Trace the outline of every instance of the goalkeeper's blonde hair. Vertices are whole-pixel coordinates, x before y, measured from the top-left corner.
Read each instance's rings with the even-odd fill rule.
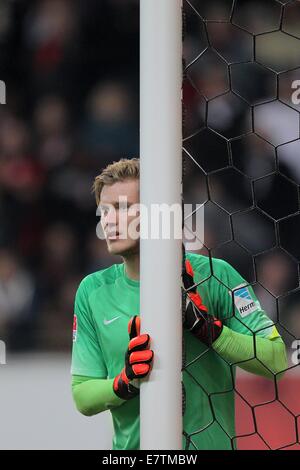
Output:
[[[139,158],[135,158],[129,159],[123,158],[118,161],[108,165],[95,179],[93,186],[93,191],[95,195],[97,205],[99,206],[102,188],[106,185],[111,185],[115,183],[120,181],[124,181],[128,179],[140,179],[140,162]]]

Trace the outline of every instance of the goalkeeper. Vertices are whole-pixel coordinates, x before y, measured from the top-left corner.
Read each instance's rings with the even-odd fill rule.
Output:
[[[128,212],[131,206],[139,203],[139,159],[123,159],[108,166],[95,180],[94,189],[109,253],[122,256],[123,262],[87,276],[81,283],[76,294],[73,332],[72,381],[73,396],[77,409],[86,416],[92,416],[106,410],[111,410],[114,428],[113,449],[139,449],[139,385],[141,380],[149,374],[155,357],[151,347],[151,339],[147,333],[141,334],[139,311],[139,241],[124,234],[128,227],[136,218]],[[182,442],[182,449],[234,449],[235,424],[234,385],[236,365],[252,373],[271,378],[283,372],[287,367],[285,346],[276,328],[261,307],[252,289],[234,268],[221,259],[213,259],[200,255],[187,253],[183,281],[187,296],[187,301],[184,323],[185,360],[187,367],[182,371],[186,402],[183,419],[184,432]],[[126,206],[119,200],[120,196],[128,198]]]

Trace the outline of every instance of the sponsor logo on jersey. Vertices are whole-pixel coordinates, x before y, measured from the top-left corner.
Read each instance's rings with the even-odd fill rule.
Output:
[[[249,288],[244,285],[241,285],[234,289],[233,293],[235,306],[239,312],[242,318],[256,311],[260,306],[258,301],[254,300],[249,290]]]
[[[73,322],[73,341],[74,343],[77,339],[77,317],[78,316],[74,315]]]
[[[118,317],[114,317],[114,318],[109,320],[105,319],[104,320],[103,322],[106,327],[108,325],[120,318],[120,316],[116,316]]]

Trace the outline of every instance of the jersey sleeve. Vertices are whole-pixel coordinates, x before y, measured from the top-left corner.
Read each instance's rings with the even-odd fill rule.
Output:
[[[90,310],[88,300],[88,293],[84,280],[80,285],[76,294],[73,325],[73,337],[72,360],[71,371],[72,375],[78,375],[96,378],[107,378],[107,370],[100,345],[96,333],[91,311]]]
[[[260,303],[254,292],[252,286],[228,263],[222,260],[216,260],[218,267],[214,274],[215,280],[219,285],[216,290],[217,294],[216,305],[218,317],[222,319],[227,326],[238,333],[252,335],[254,334],[264,338],[273,339],[280,337],[275,325],[262,308]]]

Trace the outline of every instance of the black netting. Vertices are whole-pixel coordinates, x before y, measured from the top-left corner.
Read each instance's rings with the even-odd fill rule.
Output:
[[[204,238],[198,235],[204,245],[196,252],[209,258],[209,275],[199,281],[200,291],[209,290],[213,278],[231,295],[232,310],[224,322],[229,325],[235,315],[235,292],[217,272],[215,258],[227,261],[245,278],[285,342],[288,355],[288,367],[284,375],[270,370],[267,378],[244,372],[237,364],[226,360],[210,348],[200,347],[197,354],[187,351],[187,341],[184,342],[183,376],[185,384],[184,429],[186,448],[299,449],[298,422],[300,403],[297,392],[300,383],[298,350],[300,331],[300,300],[299,277],[300,245],[298,241],[300,225],[300,136],[299,131],[300,81],[300,1],[258,0],[254,1],[228,0],[184,0],[184,139],[183,144],[184,166],[184,203],[204,205]],[[253,337],[253,357],[266,367],[264,358],[257,355],[257,340],[263,333],[264,326],[253,329],[246,326],[248,335]],[[235,427],[228,423],[228,416],[235,416]]]

